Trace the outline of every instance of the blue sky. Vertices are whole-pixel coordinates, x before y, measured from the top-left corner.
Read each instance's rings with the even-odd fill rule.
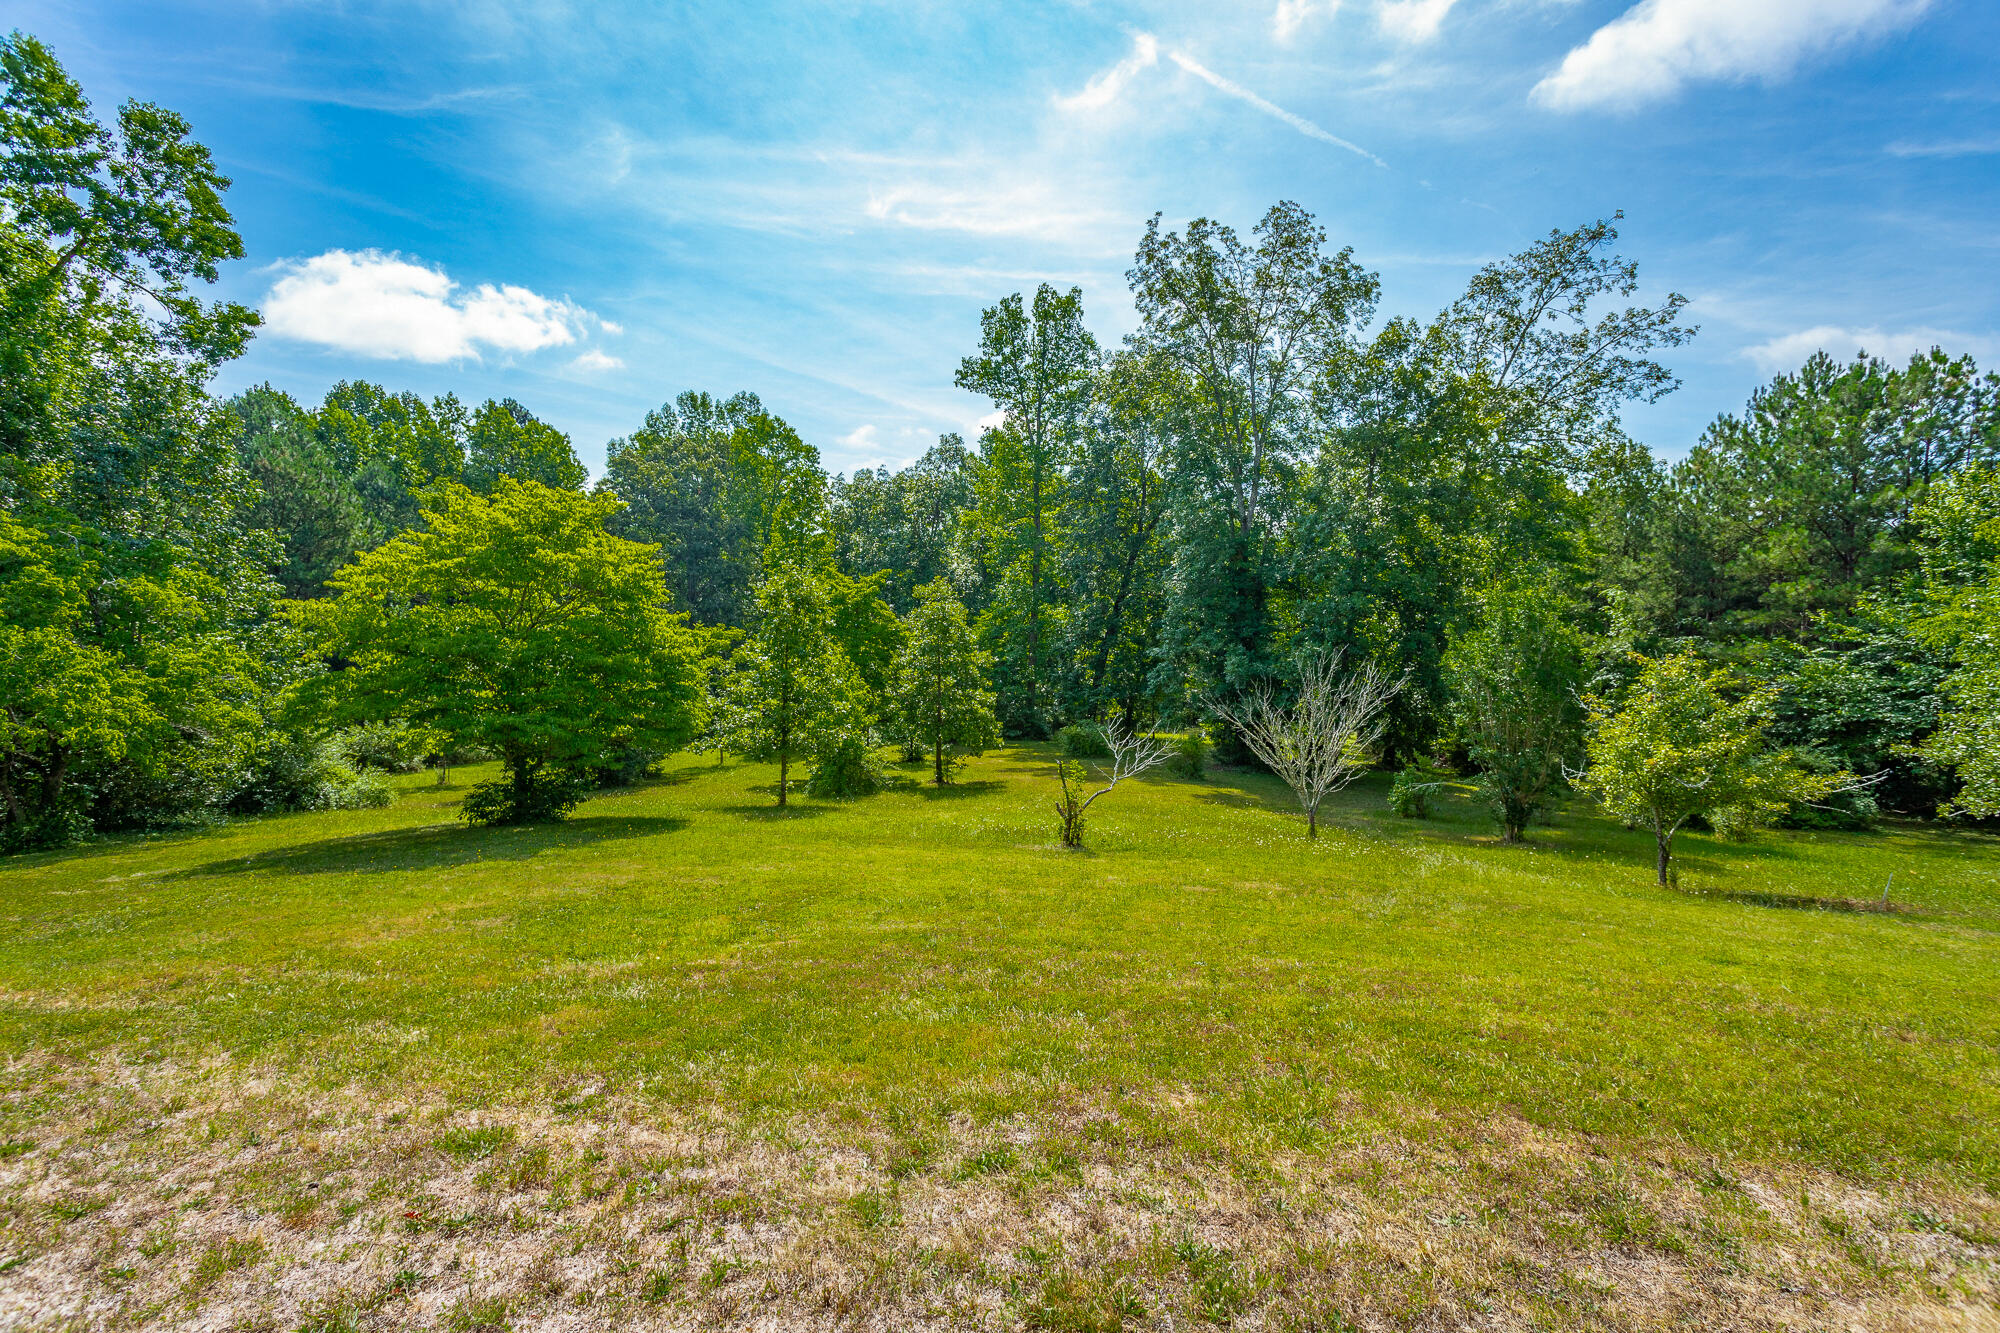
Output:
[[[672,4],[207,4],[14,1],[5,22],[46,38],[102,109],[134,96],[182,110],[236,183],[229,197],[250,255],[224,279],[227,295],[265,308],[270,325],[221,387],[270,381],[308,401],[345,376],[471,399],[512,395],[572,435],[586,463],[680,389],[754,390],[820,448],[830,469],[909,461],[946,430],[973,431],[990,406],[951,387],[985,304],[1043,280],[1081,286],[1099,339],[1114,343],[1133,323],[1123,276],[1146,217],[1212,216],[1247,229],[1275,199],[1297,199],[1384,281],[1383,313],[1428,315],[1451,299],[1475,268],[1546,233],[1624,209],[1624,242],[1652,293],[1685,292],[1702,335],[1672,358],[1683,390],[1628,418],[1633,432],[1666,457],[1683,453],[1709,419],[1815,346],[1904,354],[1933,340],[2000,366],[2000,9],[1989,0],[1250,0],[1246,3]]]

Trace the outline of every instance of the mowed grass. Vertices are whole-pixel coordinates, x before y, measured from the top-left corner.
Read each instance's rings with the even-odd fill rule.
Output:
[[[1082,854],[1056,847],[1051,752],[1028,747],[986,756],[940,791],[910,768],[880,797],[774,808],[769,767],[680,755],[655,782],[593,799],[562,827],[481,831],[455,818],[471,769],[444,790],[415,774],[391,809],[259,819],[188,835],[119,840],[0,864],[0,1045],[12,1058],[0,1138],[33,1149],[77,1091],[163,1068],[433,1107],[440,1118],[510,1107],[566,1114],[608,1097],[645,1115],[776,1126],[833,1125],[916,1144],[985,1143],[938,1168],[951,1181],[1062,1169],[990,1128],[1117,1121],[1123,1142],[1239,1181],[1360,1143],[1444,1143],[1481,1125],[1518,1125],[1613,1162],[1692,1162],[1689,1172],[1820,1172],[1862,1186],[1916,1185],[1990,1203],[2000,1169],[2000,838],[1911,824],[1867,834],[1773,833],[1744,844],[1684,836],[1677,891],[1653,885],[1650,838],[1577,810],[1508,848],[1462,788],[1425,822],[1391,816],[1381,778],[1352,787],[1315,843],[1273,779],[1237,772],[1124,784],[1096,804]],[[1143,1318],[1144,1272],[1106,1279],[1044,1264],[1016,1314],[1039,1327],[1116,1327]],[[461,1125],[430,1140],[446,1168],[519,1174],[531,1148],[513,1130]],[[1253,1287],[1202,1315],[1200,1266],[1163,1239],[1154,1248],[1191,1285],[1194,1322],[1224,1322],[1257,1304]],[[878,1189],[850,1205],[865,1232],[899,1216]],[[1082,1281],[1089,1319],[1034,1315]]]
[[[460,792],[408,777],[394,809],[249,820],[212,833],[108,843],[0,867],[2,1038],[8,1051],[255,1060],[313,1080],[418,1082],[497,1099],[596,1075],[664,1097],[871,1117],[889,1103],[998,1118],[1061,1097],[1186,1089],[1307,1141],[1351,1118],[1438,1106],[1509,1109],[1540,1125],[1800,1161],[1863,1175],[1938,1168],[1991,1188],[2000,1178],[2000,838],[1908,826],[1874,834],[1768,834],[1745,846],[1684,836],[1678,893],[1651,885],[1649,840],[1592,817],[1566,814],[1525,848],[1502,847],[1463,793],[1428,822],[1394,819],[1375,781],[1350,789],[1326,837],[1308,842],[1281,786],[1252,774],[1126,784],[1096,804],[1084,854],[1054,847],[1048,757],[1019,749],[975,763],[944,791],[911,783],[871,800],[774,808],[764,768],[684,756],[657,783],[592,800],[563,827],[477,831],[454,820]],[[1893,873],[1892,913],[1866,912]]]

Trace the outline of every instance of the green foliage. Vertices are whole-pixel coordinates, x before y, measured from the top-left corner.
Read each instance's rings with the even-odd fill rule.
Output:
[[[951,577],[962,524],[974,501],[971,458],[960,435],[946,433],[923,457],[899,473],[859,470],[850,479],[833,478],[830,490],[830,525],[838,567],[852,576],[886,572],[881,594],[894,611],[905,615],[915,604],[915,590],[941,577]]]
[[[829,744],[816,752],[814,767],[805,785],[809,795],[828,799],[846,799],[875,795],[883,786],[882,768],[866,735],[849,733],[838,736]]]
[[[568,769],[547,767],[514,771],[499,779],[474,785],[468,792],[460,810],[464,819],[475,825],[518,825],[562,822],[588,794],[592,783],[584,774]]]
[[[281,733],[258,750],[245,781],[231,799],[231,809],[250,814],[296,811],[378,808],[392,803],[395,792],[379,771],[357,770],[350,761],[347,738],[299,733]]]
[[[307,696],[347,723],[398,719],[498,753],[509,767],[508,792],[483,797],[477,809],[526,820],[560,816],[571,773],[630,747],[669,750],[696,735],[704,718],[698,644],[680,618],[664,610],[668,598],[650,549],[607,534],[603,525],[617,501],[501,478],[491,499],[454,486],[442,489],[421,530],[404,534],[365,555],[333,579],[334,598],[301,605],[301,620],[319,634],[326,651],[353,662],[351,668],[307,681]]]
[[[1636,679],[1621,702],[1589,697],[1588,766],[1580,782],[1614,816],[1647,829],[1655,835],[1657,881],[1670,884],[1673,838],[1692,818],[1703,817],[1740,832],[1798,802],[1818,802],[1843,784],[1847,775],[1806,773],[1786,755],[1766,750],[1763,737],[1770,706],[1769,692],[1753,691],[1732,698],[1726,673],[1706,671],[1692,656],[1683,654],[1657,660],[1639,659]]]
[[[340,734],[339,743],[348,763],[358,769],[373,769],[393,773],[408,773],[420,769],[426,756],[437,748],[438,737],[397,718],[388,721],[370,722],[347,728]]]
[[[668,583],[678,605],[702,625],[743,624],[749,609],[750,589],[760,554],[752,545],[750,508],[744,496],[749,480],[738,476],[730,439],[763,409],[755,395],[739,394],[722,403],[704,393],[690,391],[648,414],[642,428],[608,446],[606,474],[601,485],[626,503],[611,521],[611,530],[632,539],[660,543]]]
[[[1373,310],[1380,283],[1353,261],[1351,250],[1325,253],[1326,234],[1299,204],[1284,201],[1268,211],[1246,244],[1232,228],[1199,217],[1179,233],[1162,233],[1157,216],[1149,221],[1129,276],[1141,325],[1133,345],[1169,367],[1179,425],[1167,467],[1167,506],[1177,539],[1164,610],[1162,653],[1178,666],[1192,694],[1239,690],[1268,673],[1274,659],[1269,601],[1272,529],[1282,527],[1294,497],[1293,480],[1308,437],[1304,428],[1318,375],[1344,354]]]
[[[1111,757],[1111,751],[1102,727],[1095,723],[1081,722],[1067,725],[1059,731],[1057,738],[1066,757],[1079,759],[1107,759]]]
[[[1189,780],[1201,780],[1205,777],[1212,746],[1206,737],[1197,730],[1174,739],[1171,753],[1167,761],[1167,768],[1176,775]]]
[[[957,760],[999,744],[999,732],[986,675],[991,661],[976,641],[964,607],[941,577],[915,591],[917,605],[905,622],[903,647],[895,663],[890,703],[895,725],[915,750],[917,759],[931,757],[935,784],[945,785]]]
[[[1837,626],[1867,593],[1884,591],[1920,563],[1919,527],[1910,520],[1932,486],[1966,468],[2000,458],[2000,378],[1979,375],[1970,358],[1951,359],[1935,348],[1901,369],[1866,355],[1845,366],[1822,353],[1755,393],[1742,414],[1720,417],[1674,474],[1675,543],[1662,544],[1646,572],[1672,629],[1699,624],[1706,633],[1812,636],[1816,620],[1832,615]]]
[[[1580,635],[1562,614],[1560,590],[1544,581],[1521,580],[1492,586],[1480,597],[1478,622],[1456,638],[1445,664],[1458,729],[1479,772],[1479,788],[1500,822],[1506,842],[1520,841],[1531,820],[1545,807],[1561,783],[1564,764],[1576,757],[1581,738],[1584,653]]]
[[[1431,799],[1440,785],[1430,774],[1415,764],[1408,764],[1398,771],[1389,794],[1389,807],[1398,817],[1408,819],[1424,819],[1429,817]]]
[[[1921,526],[1932,545],[1925,552],[1917,600],[1911,610],[1911,630],[1921,643],[1949,655],[1956,668],[1941,688],[1946,705],[1938,728],[1918,749],[1925,759],[1952,769],[1964,785],[1945,812],[1978,817],[2000,816],[2000,465],[1988,463],[1971,469],[1934,489],[1920,513]]]
[[[1053,701],[1054,646],[1059,640],[1061,603],[1054,554],[1056,516],[1099,356],[1096,341],[1084,326],[1080,288],[1062,293],[1045,283],[1038,288],[1030,308],[1017,292],[982,313],[980,354],[963,359],[955,380],[958,387],[987,396],[1005,416],[1004,425],[986,433],[974,477],[976,504],[970,519],[987,554],[995,596],[981,619],[982,634],[1003,680],[1004,725],[1010,732],[1045,736]]]
[[[772,565],[755,595],[758,615],[755,631],[735,653],[734,670],[728,685],[728,742],[731,749],[746,756],[774,759],[779,763],[778,805],[787,805],[791,765],[802,756],[831,754],[843,741],[866,735],[873,712],[864,684],[833,635],[831,599],[817,570],[789,561]]]
[[[567,436],[544,423],[512,398],[485,403],[473,417],[467,430],[463,483],[479,494],[492,494],[503,478],[536,483],[555,490],[581,491],[589,475],[575,455]]]

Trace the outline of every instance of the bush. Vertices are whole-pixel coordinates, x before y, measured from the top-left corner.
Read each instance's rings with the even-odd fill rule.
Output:
[[[1093,723],[1076,723],[1064,727],[1057,733],[1065,756],[1074,759],[1111,759],[1111,752],[1101,727]]]
[[[850,735],[841,737],[816,756],[815,766],[806,784],[807,794],[819,798],[842,799],[872,795],[881,789],[883,782],[881,767],[865,737]]]
[[[660,751],[625,745],[621,745],[608,751],[587,769],[591,782],[598,788],[630,787],[655,774],[660,761],[665,757]]]
[[[282,736],[259,752],[245,781],[229,802],[229,808],[239,813],[266,813],[383,807],[393,803],[394,791],[379,771],[356,772],[347,762],[344,740],[304,735]]]
[[[421,769],[432,738],[425,732],[404,722],[392,721],[361,724],[341,732],[340,745],[348,765],[355,769],[374,769],[395,773],[410,773]]]
[[[461,809],[462,816],[470,823],[489,826],[560,822],[584,799],[591,782],[586,775],[563,769],[541,769],[532,774],[522,790],[518,793],[511,773],[492,781],[475,785],[468,792]]]
[[[900,743],[899,763],[907,764],[922,764],[930,757],[920,739],[913,736],[904,738]]]
[[[40,810],[21,820],[11,821],[0,827],[0,855],[33,850],[51,850],[71,847],[88,839],[93,832],[90,818],[78,804],[68,801],[51,810]]]
[[[1389,797],[1389,804],[1395,814],[1403,818],[1426,819],[1430,812],[1430,799],[1440,783],[1417,765],[1411,764],[1404,767],[1396,776]]]
[[[1897,779],[1893,777],[1877,786],[1830,792],[1812,804],[1794,801],[1770,817],[1769,823],[1776,828],[1849,831],[1866,831],[1877,827],[1882,811],[1876,794],[1882,787],[1893,784]],[[1840,755],[1824,750],[1804,749],[1791,752],[1799,769],[1810,774],[1831,775],[1840,773],[1844,766]]]
[[[1192,731],[1176,740],[1167,763],[1169,771],[1181,777],[1193,780],[1204,779],[1211,746],[1206,738],[1198,731]]]

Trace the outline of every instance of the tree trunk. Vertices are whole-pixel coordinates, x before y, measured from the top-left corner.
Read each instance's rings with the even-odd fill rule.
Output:
[[[946,779],[942,756],[942,741],[937,741],[934,746],[934,778],[935,784],[941,787],[946,784]]]
[[[1317,807],[1308,809],[1308,835],[1310,839],[1317,839]]]
[[[1657,882],[1660,887],[1669,887],[1670,881],[1671,835],[1656,832],[1656,858]]]
[[[779,753],[780,765],[780,778],[777,804],[781,809],[787,806],[787,791],[789,760],[788,750],[781,749]]]

